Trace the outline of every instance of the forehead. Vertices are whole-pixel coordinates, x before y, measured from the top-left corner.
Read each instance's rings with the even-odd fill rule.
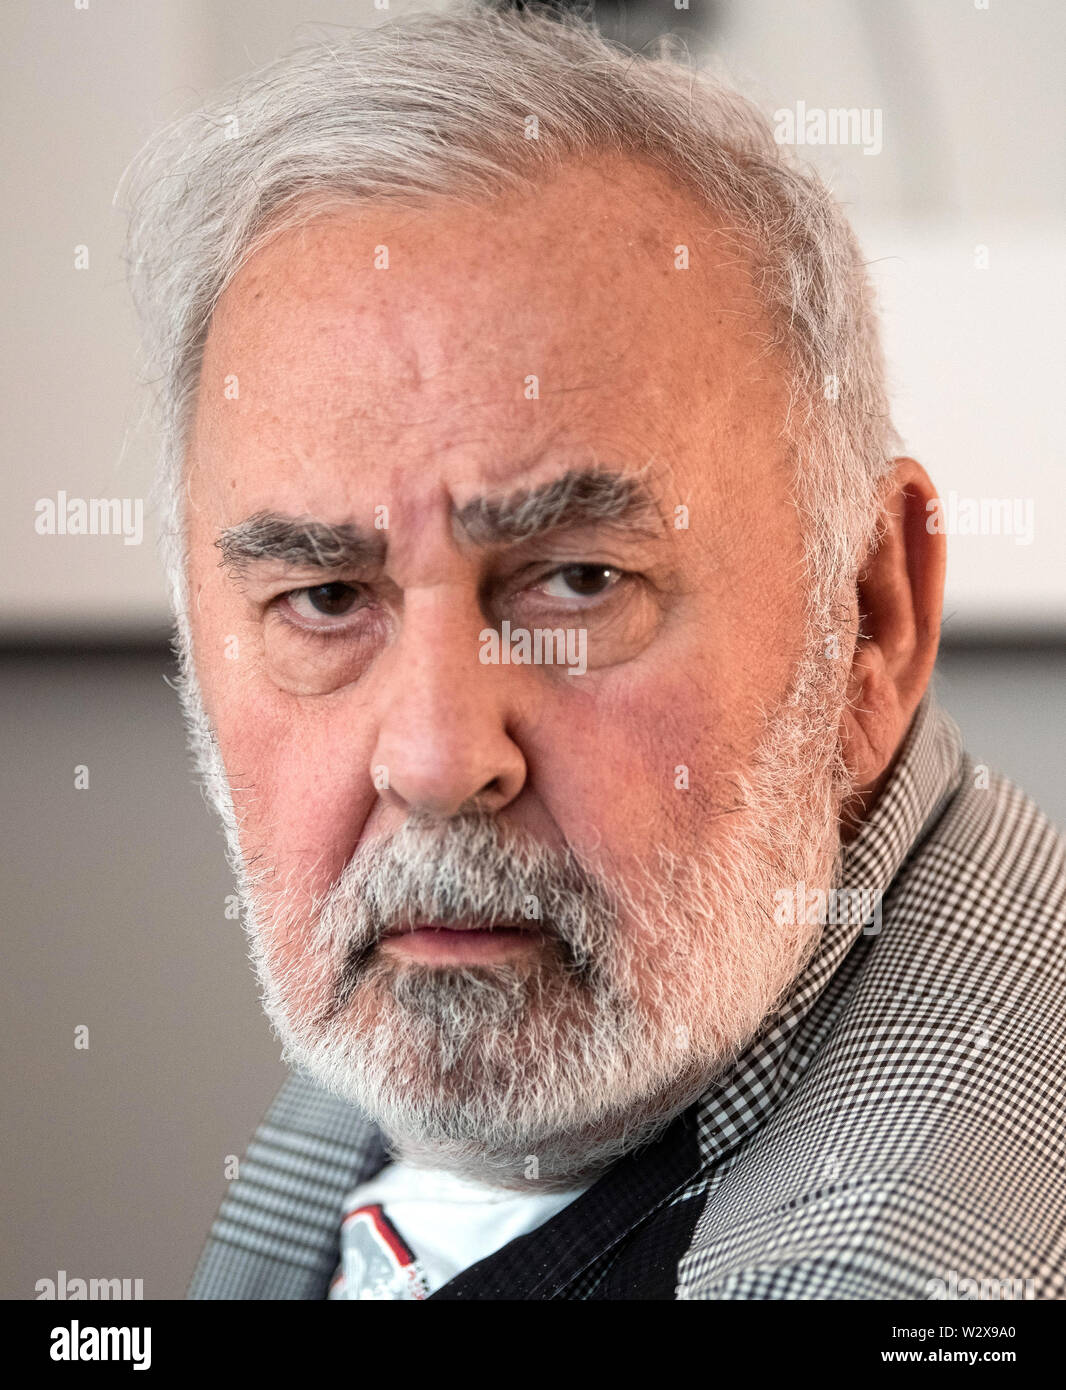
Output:
[[[194,438],[195,468],[224,471],[265,505],[278,502],[277,488],[306,495],[308,479],[411,478],[447,466],[456,492],[516,481],[544,455],[562,450],[567,467],[606,454],[640,467],[656,456],[670,468],[698,448],[705,462],[735,454],[754,433],[776,436],[784,403],[782,370],[766,350],[770,331],[753,289],[751,262],[737,239],[660,171],[615,159],[568,167],[534,189],[467,206],[442,199],[411,209],[384,203],[339,209],[275,236],[248,261],[219,301],[207,338]]]

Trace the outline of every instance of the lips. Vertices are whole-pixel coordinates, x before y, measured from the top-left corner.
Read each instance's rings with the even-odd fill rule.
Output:
[[[538,926],[518,926],[512,923],[487,923],[470,920],[453,922],[415,922],[396,925],[382,936],[382,946],[390,952],[426,964],[438,966],[466,965],[504,960],[513,955],[521,955],[539,949],[544,939]]]

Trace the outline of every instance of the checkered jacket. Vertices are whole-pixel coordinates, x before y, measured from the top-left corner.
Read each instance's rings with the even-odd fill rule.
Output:
[[[1066,880],[1062,839],[1023,793],[965,756],[957,728],[926,695],[884,793],[845,854],[844,885],[882,893],[880,925],[830,925],[788,1000],[729,1071],[651,1145],[627,1156],[549,1222],[470,1267],[431,1296],[438,1299],[929,1299],[1066,1296]],[[257,1131],[213,1226],[189,1292],[196,1299],[324,1299],[337,1262],[344,1195],[388,1161],[381,1137],[364,1116],[299,1075],[286,1082]]]

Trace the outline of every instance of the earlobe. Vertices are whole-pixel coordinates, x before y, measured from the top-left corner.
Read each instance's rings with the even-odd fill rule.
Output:
[[[857,638],[849,680],[847,706],[843,718],[843,752],[858,796],[865,802],[880,789],[931,677],[938,645],[946,555],[945,537],[926,523],[935,508],[936,493],[923,467],[911,458],[898,459],[885,496],[881,531],[856,578]]]
[[[884,652],[864,621],[861,589],[857,597],[859,630],[848,683],[845,708],[842,714],[842,753],[857,793],[864,796],[874,790],[894,751],[894,732],[900,720],[897,696],[888,670]]]

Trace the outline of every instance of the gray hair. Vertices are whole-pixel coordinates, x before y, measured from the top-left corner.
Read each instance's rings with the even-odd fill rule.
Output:
[[[773,337],[790,371],[791,403],[783,432],[794,458],[793,497],[805,526],[810,612],[825,615],[853,576],[879,525],[881,490],[900,442],[889,417],[875,308],[861,255],[848,222],[819,178],[791,162],[756,106],[711,76],[698,74],[663,41],[653,53],[636,55],[607,41],[583,17],[535,10],[492,10],[464,0],[446,13],[416,13],[304,46],[231,85],[204,109],[176,121],[153,138],[128,171],[120,195],[131,210],[127,255],[135,298],[144,324],[147,370],[159,389],[163,434],[160,492],[163,547],[180,634],[186,632],[182,460],[211,313],[229,281],[268,236],[306,220],[331,202],[418,201],[434,196],[481,202],[504,190],[535,188],[537,179],[567,161],[599,153],[629,154],[664,170],[728,225],[749,250]],[[527,138],[528,118],[537,117],[537,138]]]

